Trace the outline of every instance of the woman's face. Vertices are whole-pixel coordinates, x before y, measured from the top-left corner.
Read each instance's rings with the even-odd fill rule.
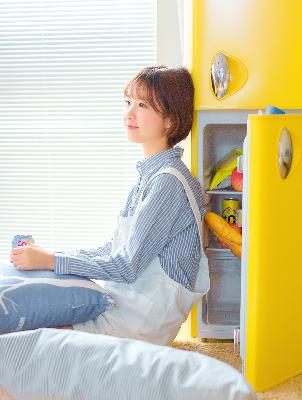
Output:
[[[125,99],[125,109],[123,117],[124,123],[129,141],[137,143],[141,143],[144,145],[156,146],[162,143],[167,143],[167,130],[170,125],[169,119],[165,118],[158,112],[153,109],[146,99],[145,90],[142,89],[138,92],[130,88],[129,95]]]

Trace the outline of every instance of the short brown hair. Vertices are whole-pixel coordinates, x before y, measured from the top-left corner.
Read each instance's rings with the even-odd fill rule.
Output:
[[[193,121],[194,101],[194,88],[192,78],[190,73],[185,67],[175,68],[169,68],[163,65],[144,68],[133,78],[127,84],[123,93],[128,97],[130,88],[134,87],[136,91],[142,89],[146,90],[146,99],[154,110],[160,113],[164,117],[171,119],[171,126],[167,132],[168,142],[170,148],[187,137],[191,129]]]

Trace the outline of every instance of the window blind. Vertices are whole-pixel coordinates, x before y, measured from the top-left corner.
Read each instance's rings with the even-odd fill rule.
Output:
[[[137,180],[138,174],[134,164],[143,157],[141,145],[128,142],[122,120],[122,114],[124,109],[123,90],[125,83],[144,66],[156,64],[156,0],[6,0],[0,0],[0,259],[8,259],[13,235],[19,233],[31,233],[36,242],[47,249],[57,250],[96,247],[111,239],[118,212],[124,206],[128,192]]]

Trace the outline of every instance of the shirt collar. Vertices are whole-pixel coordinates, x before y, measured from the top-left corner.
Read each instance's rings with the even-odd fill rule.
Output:
[[[162,166],[172,159],[179,159],[182,157],[184,149],[179,146],[176,146],[170,149],[158,152],[153,155],[143,159],[143,160],[137,162],[136,167],[137,169],[140,173],[142,175],[159,170],[161,166]]]

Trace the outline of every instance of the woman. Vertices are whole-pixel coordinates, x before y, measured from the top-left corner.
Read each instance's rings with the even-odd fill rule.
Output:
[[[38,246],[26,246],[13,249],[11,253],[11,260],[18,269],[52,269],[58,274],[74,274],[97,280],[111,293],[117,304],[94,320],[74,325],[74,329],[123,337],[141,339],[160,344],[169,343],[177,334],[181,324],[186,318],[193,304],[198,301],[209,288],[208,265],[202,251],[200,222],[205,212],[200,184],[192,175],[181,159],[183,152],[182,148],[175,145],[187,137],[192,127],[194,91],[191,75],[186,68],[168,68],[164,66],[143,68],[125,87],[125,110],[123,118],[129,141],[142,144],[145,158],[136,165],[139,175],[138,181],[129,194],[125,207],[118,219],[113,239],[106,244],[96,249],[74,251],[69,253],[49,252]]]

